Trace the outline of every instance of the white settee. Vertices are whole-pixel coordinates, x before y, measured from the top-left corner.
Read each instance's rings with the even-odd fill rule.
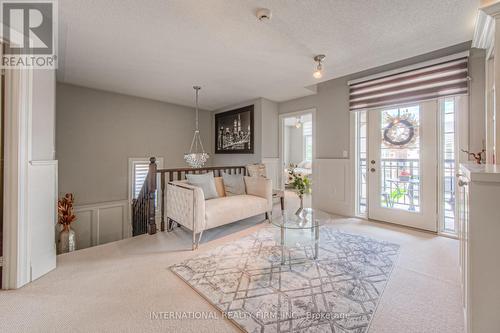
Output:
[[[192,231],[193,233],[193,250],[198,247],[203,231],[209,229],[261,214],[265,214],[267,220],[269,219],[272,209],[272,181],[261,177],[244,177],[246,193],[242,195],[226,196],[225,193],[222,177],[215,177],[216,187],[219,197],[209,200],[205,200],[204,194],[201,188],[187,183],[187,181],[172,181],[167,184],[166,210],[167,222],[170,226],[171,221],[176,222]],[[200,234],[197,239],[196,234]]]

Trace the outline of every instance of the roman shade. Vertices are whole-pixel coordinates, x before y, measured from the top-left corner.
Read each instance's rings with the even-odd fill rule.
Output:
[[[354,83],[349,85],[350,94],[349,107],[351,111],[358,111],[363,109],[374,108],[425,100],[446,96],[464,94],[468,94],[468,57],[461,58],[406,71],[399,73],[378,78]]]

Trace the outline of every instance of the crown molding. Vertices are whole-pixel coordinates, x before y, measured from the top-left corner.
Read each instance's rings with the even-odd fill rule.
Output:
[[[472,41],[472,47],[476,48],[489,50],[493,46],[494,25],[494,18],[482,10],[478,10],[475,24],[474,33]]]
[[[491,4],[481,7],[479,10],[487,14],[488,15],[493,17],[500,16],[500,1],[498,1]]]

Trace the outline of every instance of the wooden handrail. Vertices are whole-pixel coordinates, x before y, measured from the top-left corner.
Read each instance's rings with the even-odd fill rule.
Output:
[[[155,206],[157,191],[157,175],[160,175],[160,203],[161,221],[160,230],[165,232],[165,193],[167,181],[182,180],[186,179],[186,174],[201,174],[211,172],[216,176],[222,176],[222,172],[226,172],[230,174],[241,174],[246,175],[247,171],[246,166],[226,166],[216,167],[190,168],[182,167],[184,168],[157,169],[156,161],[156,157],[151,157],[148,174],[142,187],[138,198],[133,200],[132,205],[132,224],[134,236],[145,233],[152,234],[156,233],[156,204]],[[169,221],[168,231],[172,230],[172,225],[174,221]]]
[[[199,171],[206,171],[219,170],[240,169],[246,169],[246,166],[224,166],[220,167],[213,167],[193,168],[182,168],[162,169],[158,169],[157,172],[160,173],[173,172],[177,172],[181,171],[183,172],[190,171],[194,172]]]

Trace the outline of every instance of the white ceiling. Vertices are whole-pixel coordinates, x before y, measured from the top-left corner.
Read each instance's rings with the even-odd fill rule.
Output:
[[[257,0],[64,0],[59,2],[59,61],[58,80],[64,82],[185,105],[193,105],[193,84],[203,85],[200,95],[200,106],[205,109],[214,109],[258,97],[281,101],[312,94],[306,87],[319,82],[312,77],[314,65],[312,57],[320,53],[326,54],[324,81],[471,40],[478,0],[317,0],[313,1]],[[255,16],[256,9],[262,7],[271,8],[274,17],[268,22],[259,22]]]

